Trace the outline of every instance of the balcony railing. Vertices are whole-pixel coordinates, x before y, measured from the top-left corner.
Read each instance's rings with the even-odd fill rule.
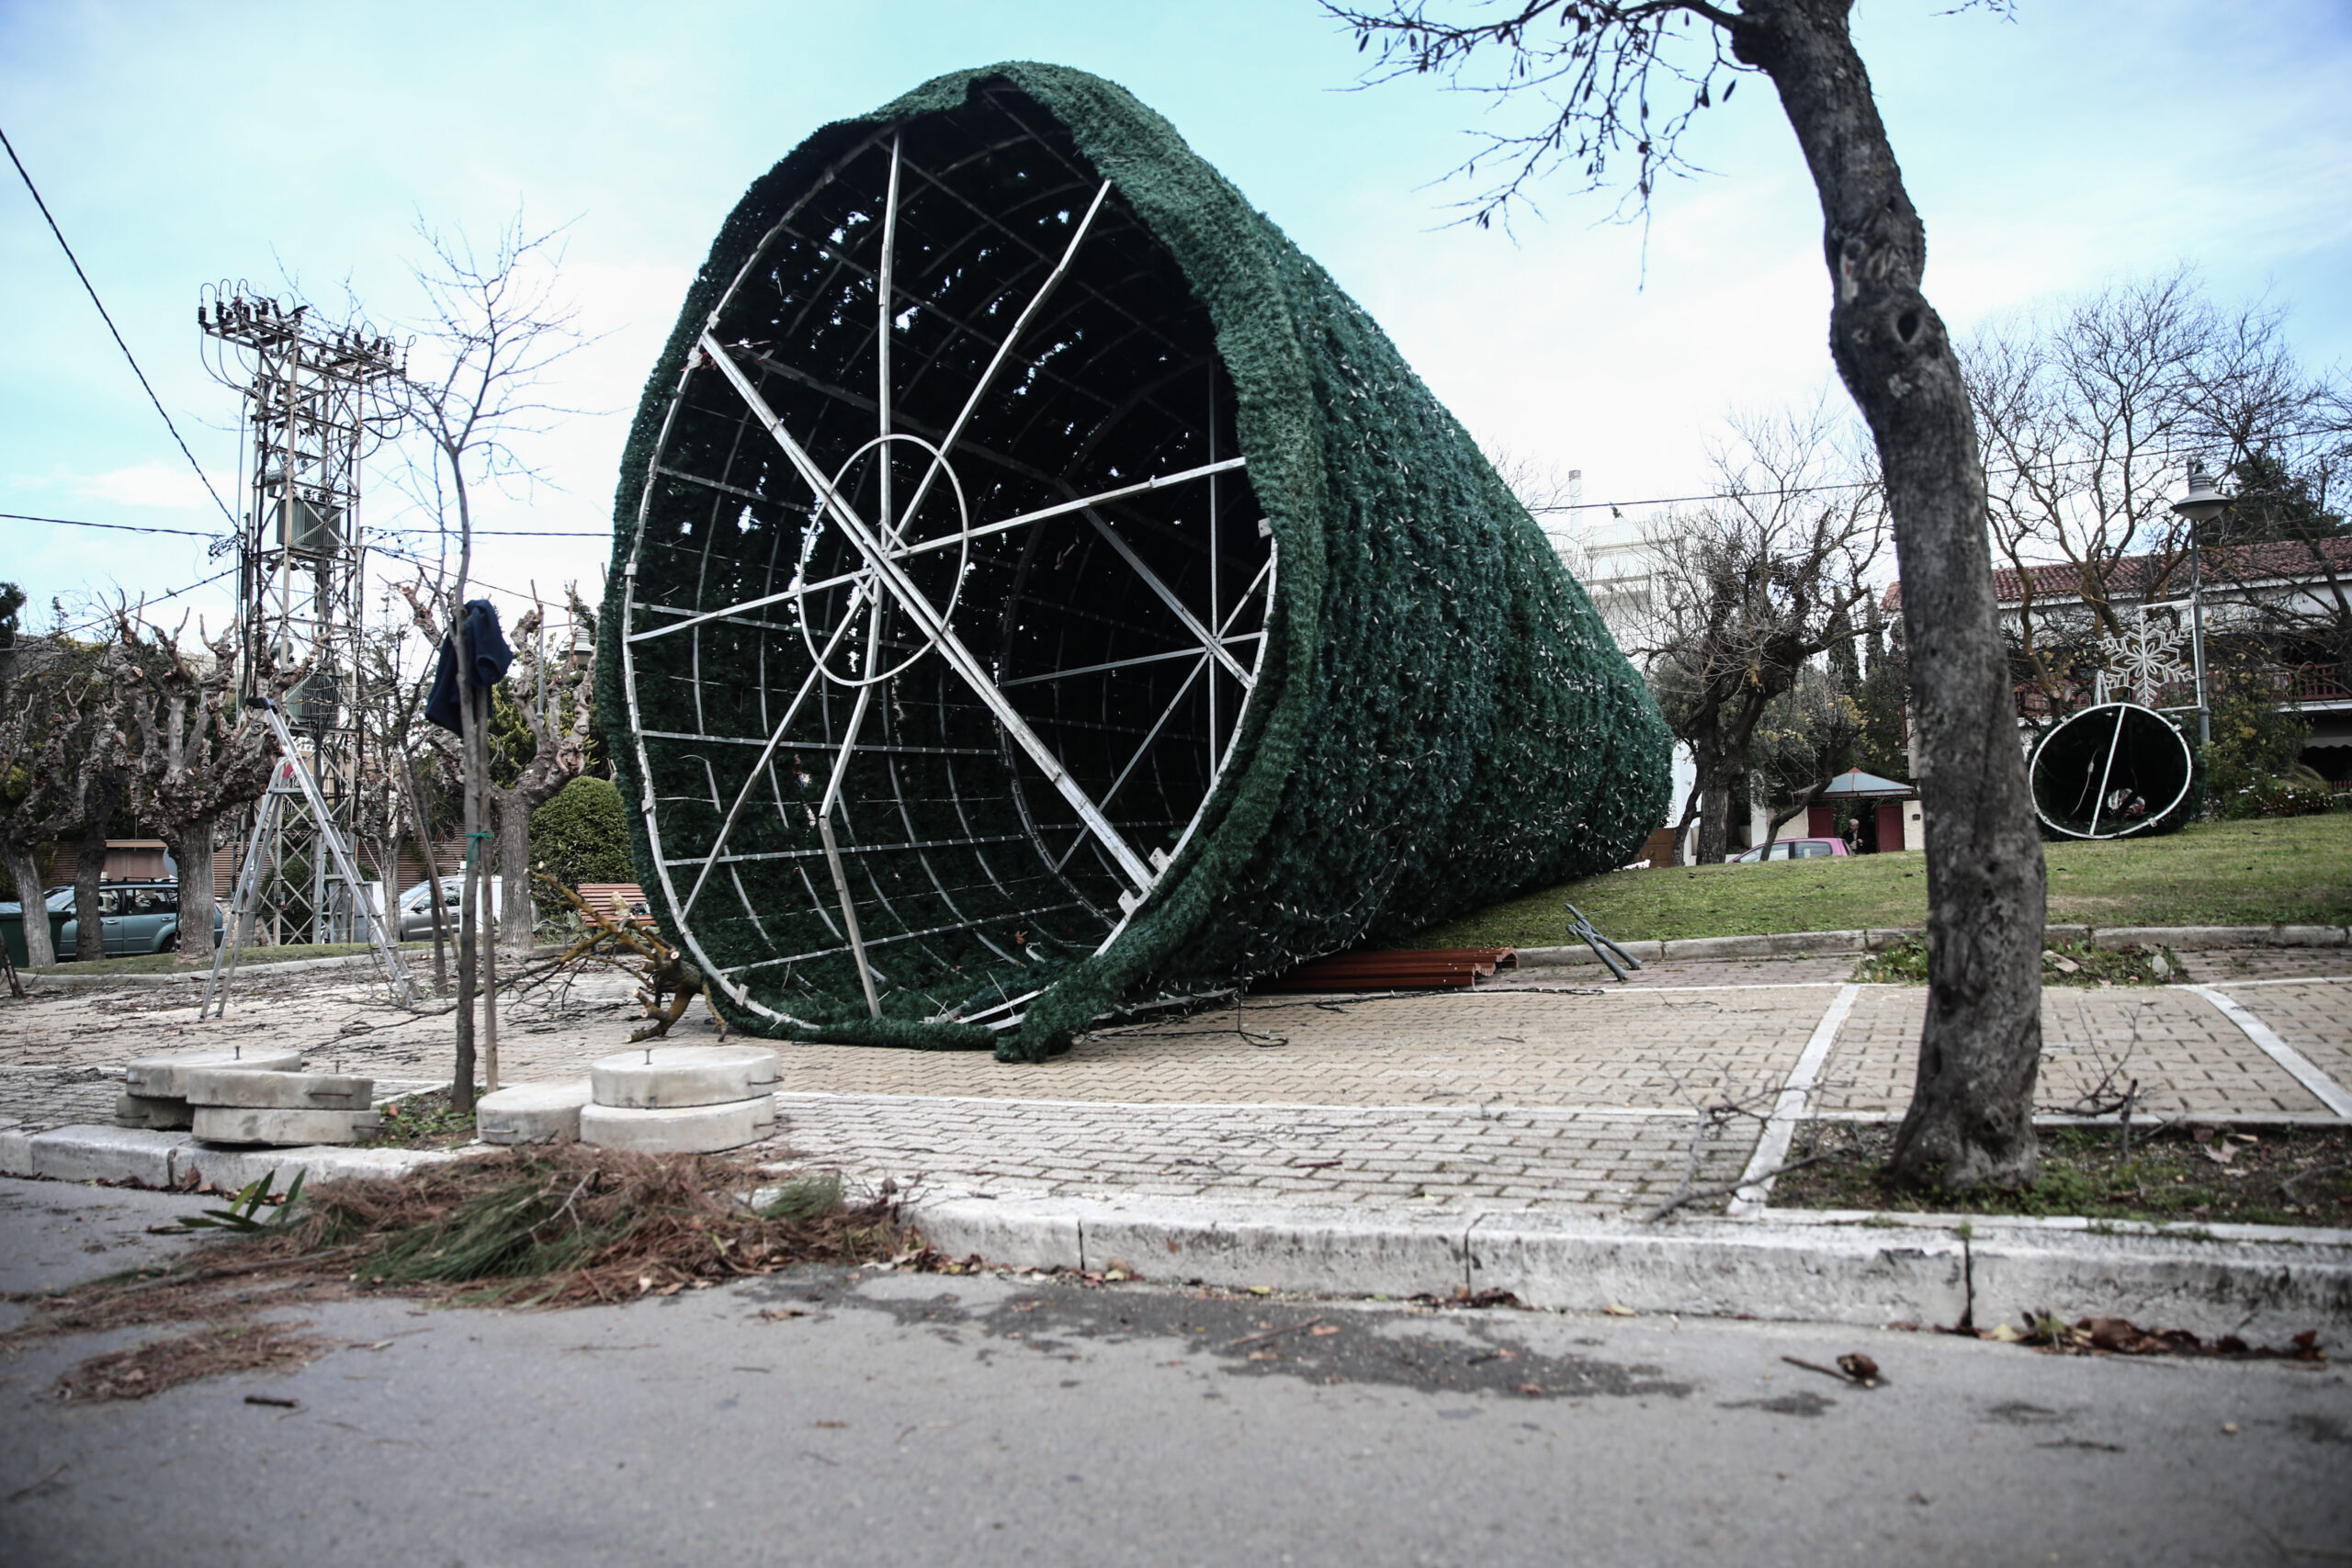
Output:
[[[2281,666],[2247,675],[2234,676],[2216,671],[2208,677],[2212,693],[2219,696],[2238,681],[2251,682],[2267,690],[2271,699],[2284,705],[2352,704],[2352,685],[2346,684],[2338,667],[2328,665]],[[2061,717],[2093,703],[2094,694],[2089,686],[2064,686],[2054,697],[2037,684],[2024,682],[2014,687],[2018,716],[2038,721]],[[2169,683],[2154,694],[2154,705],[2160,708],[2194,708],[2197,699],[2194,681],[2186,680]],[[2109,684],[2109,701],[2130,695],[2128,688]]]

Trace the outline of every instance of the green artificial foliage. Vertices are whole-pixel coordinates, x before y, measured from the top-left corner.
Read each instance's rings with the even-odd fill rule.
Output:
[[[618,790],[607,780],[581,775],[531,813],[530,843],[534,870],[574,889],[585,884],[628,882],[636,877],[624,805]]]
[[[1019,62],[939,77],[890,105],[817,131],[753,185],[721,230],[651,373],[622,462],[597,691],[639,874],[660,924],[717,983],[706,994],[736,1027],[776,1037],[996,1051],[1005,1060],[1041,1060],[1101,1019],[1155,998],[1213,996],[1311,957],[1397,936],[1518,893],[1623,864],[1666,816],[1669,739],[1654,701],[1532,520],[1367,314],[1155,114],[1114,84],[1069,69]],[[1062,803],[933,651],[913,660],[865,711],[846,685],[817,680],[787,587],[811,518],[810,492],[695,346],[706,321],[823,470],[854,476],[873,341],[876,208],[894,130],[921,174],[897,246],[901,429],[937,432],[1103,180],[1114,188],[1083,260],[1123,316],[1068,284],[1024,343],[1048,344],[958,448],[978,521],[1238,452],[1249,466],[1222,491],[1224,550],[1223,604],[1250,581],[1249,552],[1276,552],[1251,694],[1221,772],[1154,764],[1117,804],[1136,849],[1170,856],[1140,907],[1123,912],[1111,863],[1035,820]],[[954,624],[982,658],[1009,671],[1054,637],[1067,669],[1135,613],[1086,590],[1101,546],[1073,516],[998,549],[962,589]],[[1144,725],[1123,710],[1071,708],[1024,686],[1023,701],[1102,796]],[[837,807],[846,874],[880,998],[871,1018],[815,821],[850,723],[863,723]],[[1166,541],[1205,522],[1195,510],[1123,508],[1117,517],[1155,560],[1193,560]],[[1156,424],[1126,413],[1174,388],[1203,418]],[[772,607],[667,634],[678,616],[757,600]],[[1197,716],[1172,684],[1136,710]],[[935,170],[955,169],[961,209],[931,195]],[[1019,998],[1017,1028],[967,1021]],[[1011,255],[1019,282],[976,291]]]

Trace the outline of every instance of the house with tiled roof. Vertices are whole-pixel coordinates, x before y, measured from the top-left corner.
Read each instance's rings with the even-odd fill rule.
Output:
[[[2210,680],[2258,680],[2276,692],[2278,703],[2296,708],[2312,731],[2303,760],[2332,780],[2352,778],[2352,536],[2212,547],[2194,562],[2188,548],[2118,558],[2096,564],[2062,561],[1996,569],[1996,591],[2003,629],[2024,667],[2028,644],[2096,651],[2100,602],[2127,627],[2149,625],[2176,640],[2183,678],[2136,693],[2120,680],[2102,689],[2097,676],[2034,679],[2023,669],[2018,689],[2021,725],[2062,715],[2107,694],[2140,697],[2162,707],[2195,708],[2195,682],[2188,678],[2191,581],[2200,574]],[[1887,587],[1881,601],[1891,623],[1900,625],[1900,581]]]

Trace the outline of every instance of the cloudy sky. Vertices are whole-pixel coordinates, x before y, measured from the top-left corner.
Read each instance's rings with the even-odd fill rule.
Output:
[[[1616,200],[1555,182],[1514,237],[1448,225],[1446,173],[1494,110],[1424,82],[1356,92],[1354,43],[1307,0],[1195,0],[1188,6],[974,0],[762,0],[742,4],[116,4],[0,0],[0,122],[196,456],[226,496],[237,475],[236,398],[201,365],[193,312],[202,283],[241,277],[339,306],[346,287],[389,326],[417,309],[406,269],[419,220],[486,237],[521,204],[535,226],[570,221],[561,285],[598,342],[569,363],[557,398],[586,411],[526,446],[548,483],[491,502],[483,527],[594,535],[606,529],[623,429],[693,268],[746,184],[814,129],[950,69],[1014,57],[1057,61],[1116,78],[1155,107],[1372,310],[1428,382],[1484,443],[1557,473],[1581,468],[1586,500],[1636,502],[1690,491],[1726,414],[1814,396],[1829,378],[1816,204],[1766,83],[1702,118],[1688,149],[1710,174],[1664,189],[1648,227],[1609,222]],[[2187,263],[2219,298],[2282,306],[2300,351],[2316,364],[2351,361],[2352,7],[2338,0],[2018,0],[2014,21],[1931,0],[1861,0],[1857,31],[1932,246],[1928,294],[1957,330],[2069,293]],[[0,511],[147,528],[216,531],[221,520],[133,378],[22,185],[0,187],[0,261],[11,321],[0,339]],[[0,573],[80,621],[98,594],[164,595],[214,574],[203,538],[0,520]],[[489,540],[478,569],[500,591],[595,589],[605,546],[591,537]],[[370,526],[419,524],[381,470],[370,479]],[[172,599],[220,624],[230,600],[218,583]]]

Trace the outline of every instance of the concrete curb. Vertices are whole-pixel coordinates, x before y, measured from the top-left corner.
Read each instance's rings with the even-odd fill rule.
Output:
[[[1430,1215],[1258,1207],[1185,1201],[938,1196],[910,1201],[908,1216],[939,1251],[1014,1266],[1102,1270],[1117,1262],[1143,1278],[1317,1292],[1401,1295],[1506,1289],[1529,1306],[1880,1325],[1992,1323],[2045,1310],[2067,1319],[2118,1314],[2144,1325],[2278,1344],[2308,1328],[2337,1342],[2352,1324],[2352,1231],[2302,1232],[2278,1236],[2159,1234],[2153,1226],[2109,1235],[2076,1225],[2009,1224],[1968,1218],[1903,1224],[1874,1216],[1791,1224],[1784,1214],[1658,1225],[1521,1213]]]
[[[187,982],[201,984],[210,976],[209,967],[163,973],[66,973],[19,971],[28,987],[34,985],[164,987]],[[371,955],[363,953],[341,956],[241,965],[237,976],[241,982],[263,976],[370,965]]]
[[[37,984],[59,984],[68,986],[166,986],[187,981],[202,982],[209,977],[209,967],[158,973],[79,973],[19,969],[20,976],[28,987]],[[354,966],[372,968],[373,954],[365,953],[329,957],[284,961],[278,963],[246,961],[238,969],[238,980],[284,974]],[[526,960],[551,956],[561,951],[560,947],[535,947],[524,954]],[[430,953],[430,944],[418,948],[402,945],[402,957],[413,960]],[[502,964],[508,959],[502,952]]]
[[[21,1131],[0,1132],[0,1175],[71,1181],[100,1181],[164,1189],[196,1181],[233,1191],[267,1173],[281,1189],[300,1170],[310,1183],[351,1178],[397,1176],[422,1167],[469,1156],[471,1151],[360,1148],[329,1145],[285,1148],[216,1148],[198,1142],[191,1134],[83,1124],[30,1134]]]
[[[1623,949],[1645,964],[1835,955],[1882,952],[1920,933],[1917,929],[1818,931],[1622,942]],[[2094,928],[2083,925],[2052,924],[2046,929],[2049,942],[2094,942],[2101,947],[2159,946],[2183,952],[2241,947],[2328,948],[2352,946],[2352,927],[2286,925]],[[1598,964],[1600,961],[1586,945],[1519,948],[1517,960],[1521,967]]]
[[[1280,1207],[1186,1200],[1000,1197],[945,1192],[911,1198],[906,1215],[940,1251],[1016,1267],[1102,1270],[1117,1262],[1144,1279],[1340,1294],[1406,1296],[1504,1289],[1530,1306],[1859,1324],[1988,1325],[2033,1310],[2075,1318],[2119,1314],[2143,1325],[2278,1344],[2308,1328],[2338,1345],[2352,1325],[2352,1231],[2223,1225],[2187,1232],[2150,1225],[1944,1215],[1888,1215],[1767,1211],[1749,1220],[1702,1219],[1658,1225],[1523,1212],[1424,1213]],[[232,1191],[267,1173],[281,1187],[300,1169],[309,1181],[398,1175],[486,1150],[209,1149],[186,1134],[86,1125],[42,1133],[0,1132],[0,1175],[173,1188],[193,1179]]]

